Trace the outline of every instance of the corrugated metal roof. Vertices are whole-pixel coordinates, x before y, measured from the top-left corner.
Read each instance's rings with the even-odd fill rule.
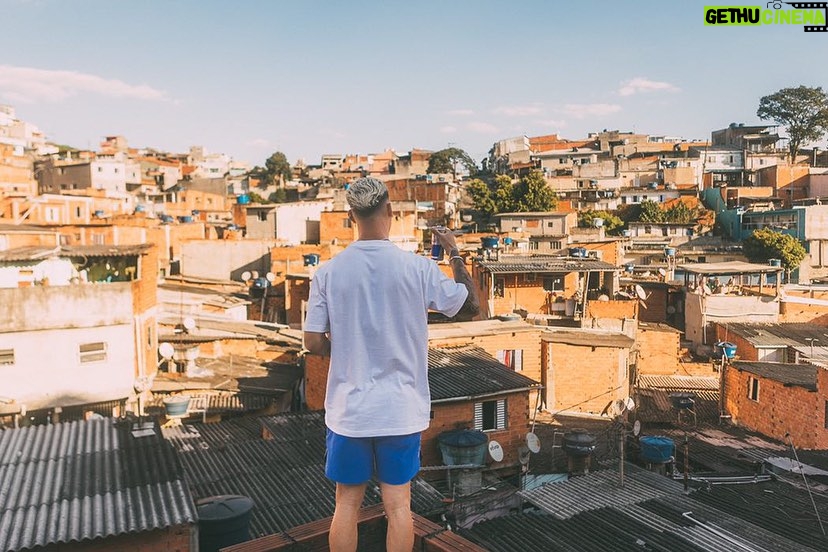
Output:
[[[57,254],[61,249],[57,247],[25,246],[2,251],[0,251],[0,262],[10,262],[33,261],[41,260]]]
[[[764,362],[740,361],[734,361],[732,366],[741,371],[745,371],[758,376],[780,382],[786,385],[799,386],[815,391],[817,383],[817,371],[820,369],[810,364],[795,364]]]
[[[132,423],[102,419],[0,431],[0,550],[7,552],[52,544],[82,541],[127,533],[155,530],[196,521],[195,506],[183,479],[183,473],[172,447],[163,440],[157,427],[150,435],[138,438],[132,436]]]
[[[564,273],[589,271],[614,272],[620,271],[619,267],[596,259],[588,258],[555,257],[550,256],[516,256],[512,257],[503,257],[497,261],[483,261],[479,263],[480,267],[493,273]]]
[[[432,401],[514,392],[538,386],[539,384],[530,378],[509,369],[502,363],[477,346],[460,346],[441,348],[429,348],[428,357],[428,377]]]
[[[324,476],[325,438],[324,412],[314,411],[256,418],[246,417],[233,419],[214,424],[190,424],[162,430],[179,454],[190,490],[196,499],[225,494],[236,494],[249,497],[256,503],[251,513],[251,537],[258,537],[281,532],[294,527],[331,516],[334,509],[335,485]],[[444,510],[442,495],[422,480],[416,478],[412,484],[412,509],[423,516]],[[378,485],[373,483],[368,486],[365,505],[381,503]],[[263,439],[263,428],[271,435],[272,439]]]
[[[810,346],[808,339],[813,339],[815,344],[828,344],[828,328],[806,323],[749,324],[745,323],[727,323],[727,332],[743,338],[755,346],[760,347]]]
[[[692,376],[670,375],[640,375],[638,378],[638,387],[643,388],[658,388],[673,391],[714,390],[718,391],[719,387],[719,382],[718,377],[712,376]]]
[[[92,245],[62,246],[61,251],[61,255],[67,257],[83,256],[90,257],[130,256],[139,255],[143,253],[153,246],[149,244],[136,244],[134,245]]]
[[[731,262],[709,263],[700,263],[684,264],[678,265],[678,269],[688,273],[707,275],[721,275],[752,274],[782,272],[784,268],[760,264],[748,263],[740,261],[729,261]]]

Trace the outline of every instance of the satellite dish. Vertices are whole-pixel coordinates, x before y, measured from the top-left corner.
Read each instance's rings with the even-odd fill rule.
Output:
[[[174,352],[174,348],[172,344],[164,342],[160,344],[158,348],[159,353],[164,359],[169,360],[173,357]]]
[[[491,458],[496,462],[501,462],[504,456],[504,452],[500,444],[496,440],[491,440],[488,445],[488,451]]]
[[[666,276],[667,272],[664,268],[660,268],[659,267],[658,272],[662,277]]]
[[[541,447],[539,438],[533,432],[529,432],[526,436],[526,445],[532,453],[538,453]]]
[[[192,330],[196,325],[196,323],[194,319],[190,317],[185,317],[182,322],[183,327],[188,331]]]
[[[151,388],[154,376],[140,376],[135,379],[133,385],[134,390],[138,393],[143,393]]]
[[[270,282],[272,283],[274,282],[276,278],[274,273],[270,272],[269,271],[266,275],[266,279]]]
[[[518,448],[518,452],[519,462],[524,466],[528,465],[530,458],[530,451],[527,447],[522,445]]]
[[[632,397],[628,397],[624,400],[625,406],[625,410],[628,411],[632,411],[634,410],[636,405],[634,399],[633,401]]]
[[[250,271],[244,271],[241,275],[241,279],[244,281],[250,280],[252,275]]]
[[[635,420],[633,427],[633,432],[634,436],[638,437],[641,431],[641,424],[639,420]]]
[[[645,291],[641,285],[635,285],[635,292],[639,299],[643,301],[647,299],[647,295]]]

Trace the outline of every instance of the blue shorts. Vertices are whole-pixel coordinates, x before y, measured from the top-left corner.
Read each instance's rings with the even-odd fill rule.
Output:
[[[328,429],[326,437],[327,450],[325,472],[328,478],[338,483],[350,485],[366,484],[374,475],[380,482],[392,485],[400,485],[410,482],[420,470],[420,433],[398,436],[354,438],[340,435]]]

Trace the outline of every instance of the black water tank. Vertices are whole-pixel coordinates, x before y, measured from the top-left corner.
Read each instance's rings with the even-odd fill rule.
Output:
[[[563,444],[564,451],[571,456],[589,456],[595,448],[596,438],[584,429],[575,429],[565,434]]]
[[[234,495],[221,495],[211,497],[198,501],[197,507],[199,522],[199,552],[217,552],[222,548],[250,540],[249,525],[251,511],[255,504],[249,497]]]

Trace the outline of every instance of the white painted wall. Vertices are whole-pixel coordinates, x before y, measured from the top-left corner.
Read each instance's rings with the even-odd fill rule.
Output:
[[[314,201],[287,203],[281,204],[276,208],[276,239],[290,245],[298,245],[307,241],[307,221],[320,221],[322,211],[333,209],[332,199],[325,201]]]

